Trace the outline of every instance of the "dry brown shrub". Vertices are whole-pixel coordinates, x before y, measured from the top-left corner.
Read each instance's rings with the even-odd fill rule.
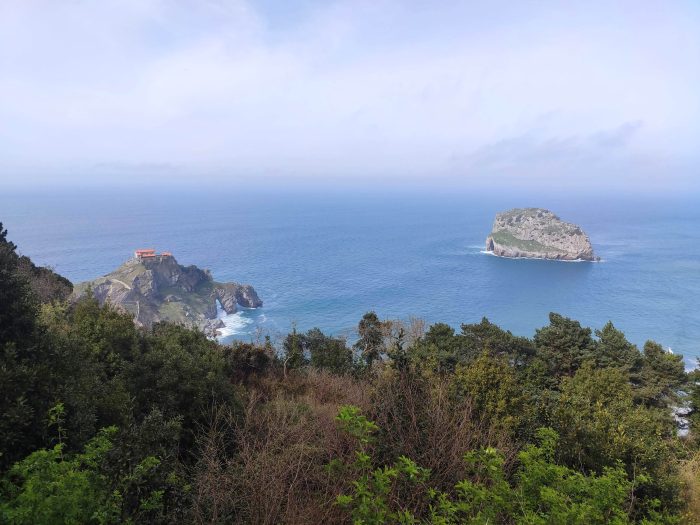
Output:
[[[382,432],[380,441],[381,447],[378,451],[381,461],[387,463],[404,454],[431,471],[430,485],[443,490],[449,490],[466,475],[465,452],[488,446],[496,447],[505,454],[507,463],[512,463],[516,453],[516,447],[505,433],[490,425],[477,416],[469,399],[456,399],[451,393],[449,381],[438,376],[427,378],[415,373],[391,373],[379,378],[372,406],[371,418],[378,424]]]
[[[692,458],[687,461],[681,466],[680,473],[681,479],[683,483],[683,495],[685,503],[684,523],[688,525],[694,525],[700,523],[700,452],[697,452]]]
[[[335,419],[340,405],[353,404],[366,408],[368,403],[367,385],[344,376],[337,376],[321,371],[291,374],[285,379],[273,379],[259,384],[259,389],[250,390],[244,409],[244,417],[239,421],[225,414],[215,414],[215,420],[211,421],[201,445],[202,457],[196,476],[194,518],[197,523],[222,523],[231,522],[263,524],[285,523],[289,524],[336,523],[343,520],[344,513],[334,504],[336,496],[342,492],[347,481],[330,472],[326,467],[331,460],[339,458],[352,462],[354,445],[350,438],[338,431]],[[235,443],[235,454],[227,453],[230,443]]]
[[[228,469],[234,446],[236,418],[230,409],[222,406],[213,406],[208,415],[208,423],[202,431],[199,438],[200,458],[194,470],[192,519],[196,523],[228,523],[233,522],[236,514],[236,487],[235,478]]]
[[[384,339],[384,347],[385,351],[394,347],[397,342],[401,342],[405,348],[413,345],[425,335],[426,327],[427,323],[423,319],[413,316],[409,316],[407,320],[397,319],[387,319],[382,321],[382,331]]]
[[[304,377],[306,385],[308,389],[305,393],[309,401],[319,404],[332,406],[336,408],[335,416],[338,407],[342,405],[354,405],[364,410],[369,409],[371,397],[371,385],[365,381],[356,380],[349,376],[343,376],[335,375],[325,371],[312,369]]]
[[[466,474],[464,452],[486,446],[498,447],[511,460],[516,448],[502,432],[479,420],[468,399],[456,399],[447,380],[388,370],[378,373],[372,384],[318,370],[289,373],[287,377],[266,375],[247,391],[243,417],[236,419],[225,414],[214,414],[201,445],[202,455],[196,478],[194,515],[196,523],[312,524],[345,522],[348,516],[334,504],[337,495],[348,492],[351,475],[341,476],[325,468],[334,458],[350,465],[354,462],[355,442],[351,437],[339,431],[335,419],[340,406],[349,404],[357,406],[381,428],[373,452],[377,465],[392,463],[402,454],[431,470],[429,485],[449,492]],[[398,486],[391,496],[419,516],[424,516],[428,505],[425,488],[409,484]]]

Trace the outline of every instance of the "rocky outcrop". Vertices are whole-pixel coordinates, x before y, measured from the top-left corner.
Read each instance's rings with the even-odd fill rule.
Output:
[[[250,308],[256,308],[262,306],[262,302],[255,291],[252,286],[235,283],[231,283],[215,284],[214,291],[215,298],[217,299],[227,314],[235,313],[237,309],[237,305]]]
[[[596,257],[589,239],[579,226],[565,222],[549,210],[538,208],[517,208],[496,215],[492,231],[486,239],[486,250],[498,256],[516,258],[536,258],[540,259],[597,261],[600,257]]]
[[[224,325],[217,317],[217,300],[228,314],[235,313],[238,307],[257,308],[263,304],[252,286],[235,282],[219,283],[214,281],[210,272],[194,266],[182,266],[171,256],[159,256],[148,259],[131,259],[109,274],[95,280],[76,285],[73,296],[78,299],[90,289],[100,304],[109,303],[133,315],[136,324],[148,327],[157,322],[168,321],[199,328],[210,336],[215,336]]]

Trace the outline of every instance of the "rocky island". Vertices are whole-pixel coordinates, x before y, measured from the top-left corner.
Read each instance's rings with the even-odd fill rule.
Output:
[[[181,266],[169,252],[158,254],[150,250],[136,250],[134,257],[112,272],[97,279],[76,285],[73,292],[73,298],[79,298],[90,289],[100,304],[109,303],[124,311],[131,313],[137,325],[148,327],[159,321],[169,321],[201,329],[210,337],[218,336],[218,330],[224,326],[222,321],[217,318],[217,301],[227,314],[235,313],[238,306],[253,308],[262,306],[262,302],[252,286],[235,282],[223,283],[214,281],[210,272],[193,266]]]
[[[496,215],[492,230],[486,240],[486,250],[498,256],[516,258],[530,258],[575,261],[573,260],[596,261],[600,260],[594,253],[589,239],[579,226],[563,221],[551,211],[539,208],[516,208]]]

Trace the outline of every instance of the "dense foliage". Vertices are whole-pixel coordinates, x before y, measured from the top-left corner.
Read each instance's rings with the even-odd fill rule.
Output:
[[[147,330],[136,327],[129,316],[88,297],[77,302],[65,301],[69,283],[21,258],[0,225],[0,523],[432,523],[436,524],[695,523],[700,519],[700,375],[685,372],[682,359],[650,341],[640,350],[610,323],[595,332],[557,313],[531,339],[514,336],[486,320],[455,329],[442,323],[425,328],[419,320],[385,321],[371,311],[360,320],[355,345],[315,329],[287,334],[277,346],[271,339],[223,346],[194,331],[164,323]]]

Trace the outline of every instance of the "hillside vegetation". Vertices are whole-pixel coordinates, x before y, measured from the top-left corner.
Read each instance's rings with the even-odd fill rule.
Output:
[[[129,316],[88,296],[68,305],[63,293],[41,298],[22,269],[14,247],[0,226],[0,523],[23,524],[91,523],[242,523],[259,524],[380,523],[485,524],[651,524],[698,523],[698,435],[700,396],[696,376],[685,372],[682,360],[651,341],[639,350],[611,322],[595,332],[557,313],[530,338],[517,337],[486,320],[458,327],[383,320],[370,311],[359,321],[354,345],[316,330],[290,333],[281,339],[219,345],[199,331],[164,322],[138,328]],[[687,405],[689,432],[682,436],[673,408]]]

